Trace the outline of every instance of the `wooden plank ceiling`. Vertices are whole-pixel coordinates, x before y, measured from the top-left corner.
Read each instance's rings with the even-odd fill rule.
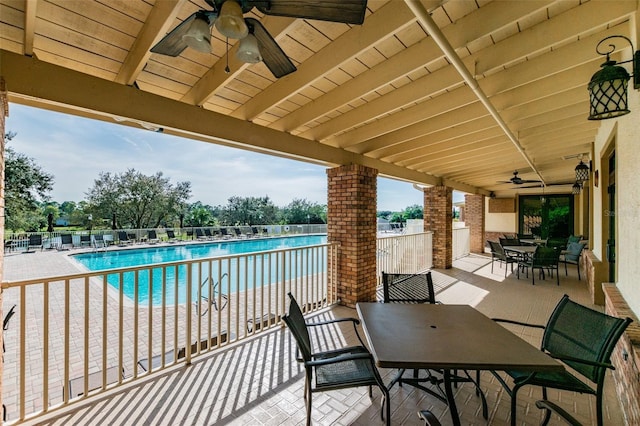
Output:
[[[235,59],[236,40],[229,40],[228,52],[224,37],[213,28],[211,55],[187,49],[177,58],[150,53],[149,49],[176,25],[196,11],[210,8],[203,0],[0,0],[0,49],[51,65],[51,70],[70,69],[117,85],[134,86],[141,91],[235,119],[229,123],[253,122],[252,132],[266,140],[259,150],[334,166],[317,148],[328,147],[357,162],[364,159],[378,165],[384,175],[424,183],[444,183],[469,192],[512,194],[524,190],[506,182],[516,169],[522,179],[542,180],[549,185],[573,182],[579,154],[589,157],[599,122],[588,121],[588,94],[585,86],[604,59],[595,52],[596,43],[606,36],[616,34],[633,37],[633,21],[638,18],[637,0],[421,1],[418,7],[425,10],[507,126],[506,132],[483,104],[416,15],[403,0],[369,0],[365,21],[362,26],[264,15],[254,9],[246,15],[260,20],[299,70],[276,80],[263,63],[245,64]],[[10,100],[52,108],[59,99],[36,99],[7,78]],[[160,113],[148,121],[160,127],[172,127]],[[134,112],[124,108],[118,120],[131,125]],[[185,127],[185,134],[206,140],[204,132]],[[243,136],[242,147],[253,149],[251,139]],[[629,58],[629,52],[615,52],[614,59]],[[91,107],[97,112],[114,111],[99,105]],[[292,144],[303,145],[294,156]],[[554,187],[568,193],[571,185]],[[224,139],[229,145],[235,142],[226,133]],[[279,133],[285,142],[276,143]]]

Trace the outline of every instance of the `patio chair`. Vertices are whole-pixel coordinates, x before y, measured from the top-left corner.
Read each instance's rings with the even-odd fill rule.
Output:
[[[507,246],[518,246],[522,245],[520,239],[516,238],[499,238],[499,242],[502,247]]]
[[[518,263],[517,278],[519,279],[521,269],[526,271],[527,277],[528,279],[529,269],[531,269],[532,277],[532,285],[535,285],[535,270],[538,269],[540,278],[545,279],[545,270],[549,272],[550,276],[553,277],[553,271],[556,271],[556,275],[557,285],[559,285],[559,278],[558,269],[560,252],[555,249],[547,247],[538,246],[532,256],[522,260]]]
[[[565,276],[568,276],[567,265],[568,264],[576,265],[577,269],[578,279],[581,280],[580,269],[580,260],[581,254],[586,244],[584,243],[572,242],[567,245],[567,249],[560,254],[559,262],[564,264],[565,272]]]
[[[388,273],[382,272],[383,290],[383,303],[397,302],[408,303],[436,303],[434,287],[431,272],[416,274]]]
[[[195,231],[196,239],[199,240],[207,240],[208,238],[205,234],[204,230],[201,228],[196,228]]]
[[[5,315],[3,321],[3,331],[4,331],[8,330],[9,324],[12,317],[14,316],[15,312],[16,305],[15,303]],[[3,354],[5,351],[5,346],[4,337],[3,340]]]
[[[314,323],[307,323],[298,304],[292,294],[288,293],[290,301],[288,314],[283,316],[283,320],[295,338],[297,344],[296,359],[305,366],[305,379],[306,425],[310,426],[311,422],[312,393],[347,388],[365,386],[369,386],[369,396],[372,397],[372,386],[379,387],[383,395],[383,403],[381,409],[381,418],[386,420],[386,425],[390,426],[390,396],[375,365],[373,357],[364,344],[356,327],[360,322],[357,318],[344,318]],[[360,345],[319,352],[313,352],[313,346],[310,339],[308,327],[318,327],[342,322],[351,322]]]
[[[538,400],[535,404],[537,408],[546,410],[556,414],[568,424],[572,426],[584,426],[578,421],[564,409],[552,402],[547,400]]]
[[[215,282],[209,278],[212,277],[207,277],[201,284],[202,291],[201,292],[201,299],[207,302],[207,309],[203,310],[200,315],[205,315],[208,310],[208,306],[212,305],[216,311],[221,310],[225,308],[228,302],[228,296],[223,293],[219,294],[219,282]],[[221,275],[220,282],[226,277],[228,278],[228,274],[226,272]],[[211,283],[208,287],[204,287],[210,283]]]
[[[105,248],[107,247],[107,241],[105,241],[104,236],[103,234],[94,234],[96,235],[92,235],[92,245],[94,249]]]
[[[423,421],[425,426],[441,426],[441,424],[438,420],[437,418],[431,411],[427,410],[422,410],[418,412],[418,417]]]
[[[172,243],[177,242],[178,240],[173,230],[168,229],[167,231],[166,229],[167,238],[167,242]]]
[[[152,244],[156,244],[160,242],[160,240],[157,234],[156,230],[155,230],[152,229],[147,231],[147,243]]]
[[[220,234],[222,237],[223,238],[228,239],[232,237],[229,233],[227,229],[228,228],[222,227],[220,229]]]
[[[511,263],[511,272],[513,272],[513,264],[517,265],[520,259],[516,256],[513,256],[506,253],[502,245],[497,242],[493,241],[488,241],[491,251],[492,258],[491,261],[491,273],[493,273],[494,261],[498,260],[497,261],[502,264],[503,262],[505,265],[505,279],[507,275],[507,266]]]
[[[582,239],[582,235],[577,235],[579,236],[570,235],[567,240],[567,244],[572,243],[579,243]]]
[[[82,247],[87,246],[92,246],[91,235],[81,235],[80,238],[80,246]]]
[[[129,244],[132,244],[133,242],[125,231],[118,231],[118,245],[121,246],[125,246]]]
[[[204,228],[204,234],[206,238],[206,239],[211,240],[215,239],[216,237],[212,232],[210,228]]]
[[[58,250],[62,251],[63,250],[68,250],[73,247],[73,239],[71,234],[61,234],[60,239],[61,237],[61,242],[59,248],[58,246]]]
[[[571,301],[565,294],[555,308],[545,326],[498,318],[493,320],[520,326],[539,328],[544,330],[540,350],[563,362],[567,368],[562,373],[554,372],[506,371],[507,375],[513,379],[513,385],[509,386],[503,378],[493,370],[492,372],[511,397],[511,424],[516,425],[517,392],[524,385],[542,386],[542,399],[546,401],[548,388],[584,393],[596,396],[596,413],[598,426],[603,426],[603,392],[606,369],[615,369],[610,360],[610,356],[618,340],[632,320],[628,317],[624,319],[607,315]],[[548,424],[551,411],[545,407],[546,411],[542,425]],[[581,376],[574,375],[571,369]]]
[[[34,248],[40,248],[41,252],[42,251],[44,246],[43,239],[41,234],[31,234],[30,236],[29,234],[29,239],[27,248],[26,252],[32,252],[29,250],[33,247]]]

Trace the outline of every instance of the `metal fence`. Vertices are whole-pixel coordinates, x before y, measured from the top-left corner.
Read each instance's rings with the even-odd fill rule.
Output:
[[[180,363],[189,363],[193,357],[246,338],[276,325],[285,311],[286,294],[291,291],[305,311],[310,312],[336,303],[336,268],[339,247],[333,243],[320,245],[145,266],[13,282],[2,282],[4,305],[16,304],[16,313],[4,335],[6,348],[2,390],[9,421],[21,421],[81,401],[89,395],[99,393],[158,370]]]

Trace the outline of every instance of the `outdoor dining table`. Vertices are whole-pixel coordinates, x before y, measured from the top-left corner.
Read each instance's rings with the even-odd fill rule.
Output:
[[[536,245],[517,245],[513,246],[509,245],[502,246],[505,251],[509,251],[521,255],[528,256],[532,254],[536,251],[537,247]]]
[[[438,369],[443,371],[446,398],[454,425],[460,425],[460,419],[456,407],[452,386],[456,370],[479,370],[499,371],[510,370],[533,371],[563,371],[564,366],[469,305],[368,303],[358,303],[356,307],[361,320],[362,326],[377,366],[383,368],[414,369]]]

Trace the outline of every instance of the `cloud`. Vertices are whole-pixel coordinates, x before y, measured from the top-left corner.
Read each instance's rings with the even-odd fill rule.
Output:
[[[311,164],[173,136],[117,124],[87,119],[11,103],[6,129],[17,134],[10,144],[15,150],[34,158],[43,169],[56,177],[51,198],[57,202],[82,200],[101,172],[121,173],[131,168],[148,175],[161,171],[173,183],[188,181],[192,183],[192,200],[211,205],[225,205],[231,196],[252,197],[268,196],[278,207],[286,205],[296,198],[322,204],[327,204],[327,185],[326,168]],[[378,183],[378,210],[399,211],[410,205],[423,204],[422,195],[408,183],[389,179],[379,178]]]

